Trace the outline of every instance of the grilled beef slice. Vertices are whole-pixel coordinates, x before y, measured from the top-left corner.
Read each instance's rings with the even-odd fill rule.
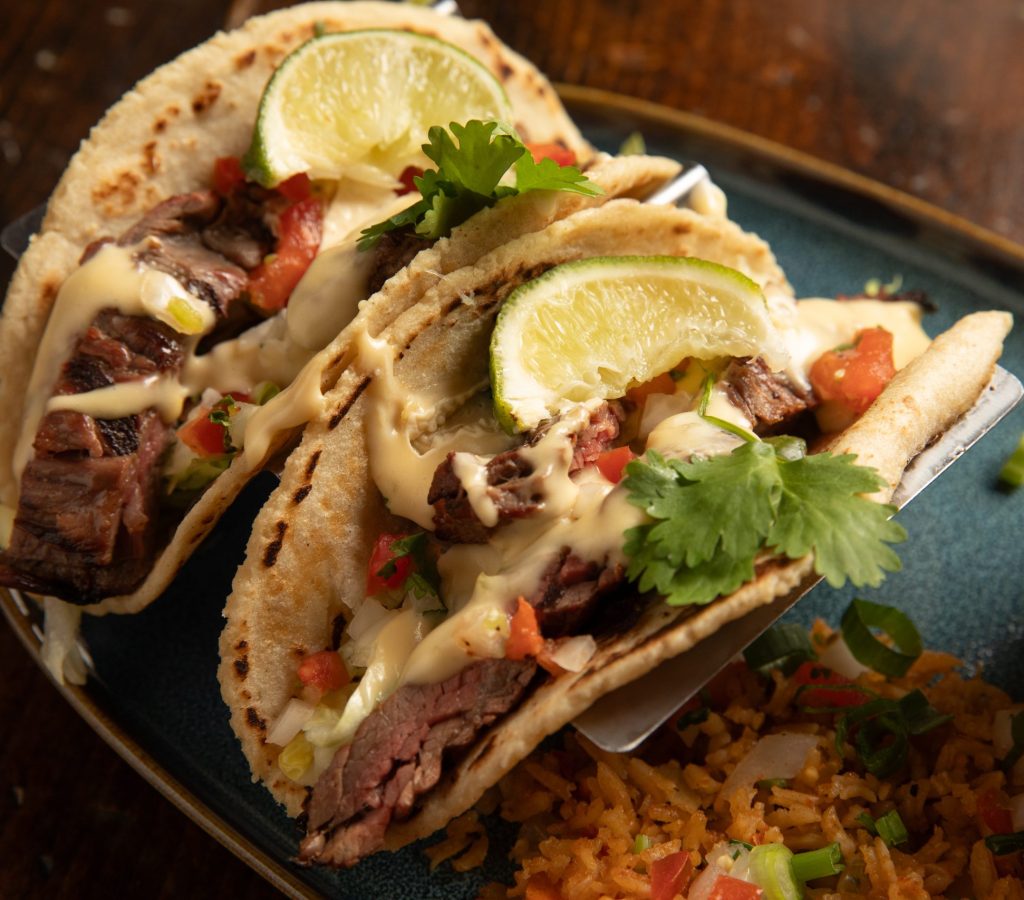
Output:
[[[299,860],[347,868],[382,847],[385,832],[391,820],[408,818],[418,798],[439,781],[445,754],[467,747],[480,732],[519,703],[536,671],[535,662],[483,658],[440,683],[401,686],[362,722],[352,743],[341,748],[316,783],[308,807],[308,835],[300,845]]]
[[[109,421],[66,410],[45,414],[33,441],[34,456],[23,471],[19,504],[9,547],[0,556],[0,584],[57,595],[72,602],[85,603],[133,590],[146,576],[161,535],[158,511],[160,457],[172,433],[154,410]],[[226,229],[235,229],[243,249],[230,255],[255,260],[251,242],[259,242],[260,253],[272,238],[261,217],[235,199],[226,202],[208,190],[173,197],[153,208],[117,240],[117,245],[134,247],[137,260],[172,275],[212,305],[219,318],[227,315],[248,286],[246,271],[206,244],[205,230],[220,229],[214,243],[227,253]],[[158,374],[176,376],[184,363],[184,351],[177,332],[158,321],[108,308],[100,311],[65,362],[53,394],[77,394]],[[111,239],[103,239],[89,246],[83,255],[84,263]]]
[[[723,375],[730,401],[752,422],[755,433],[762,434],[786,424],[814,405],[815,401],[812,393],[793,383],[784,373],[772,373],[761,357],[733,361]]]
[[[485,543],[493,530],[482,523],[471,506],[468,495],[453,469],[453,454],[449,454],[435,472],[428,495],[428,501],[434,508],[435,534],[443,540],[459,543]],[[497,455],[487,463],[488,495],[498,509],[499,518],[498,527],[515,519],[530,516],[539,509],[543,498],[533,477],[533,466],[518,448]],[[603,404],[593,412],[587,425],[570,437],[574,454],[569,469],[570,474],[595,461],[617,438],[624,414],[620,405],[613,402]],[[525,447],[534,446],[554,423],[549,420],[529,435]]]

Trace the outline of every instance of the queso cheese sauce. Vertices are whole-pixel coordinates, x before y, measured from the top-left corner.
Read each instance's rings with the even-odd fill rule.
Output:
[[[629,502],[624,488],[603,476],[593,464],[571,472],[575,436],[604,401],[592,401],[572,407],[518,454],[527,461],[536,508],[532,514],[497,528],[498,512],[487,477],[487,462],[509,448],[510,440],[488,416],[467,427],[444,429],[445,415],[487,385],[478,385],[460,395],[412,395],[395,377],[393,348],[365,334],[359,335],[357,364],[371,378],[368,448],[372,477],[391,510],[429,533],[435,526],[434,509],[427,497],[437,468],[452,454],[451,468],[479,522],[491,531],[487,543],[443,543],[437,561],[441,613],[407,596],[397,609],[386,610],[375,597],[366,598],[367,610],[353,610],[363,621],[373,609],[378,624],[342,642],[341,655],[366,666],[356,682],[325,699],[296,741],[311,741],[316,752],[282,754],[300,759],[300,765],[286,766],[286,772],[305,785],[314,783],[329,763],[336,749],[352,740],[362,721],[382,702],[404,686],[445,682],[476,660],[504,658],[516,598],[530,595],[564,547],[581,563],[610,570],[625,567],[624,532],[647,521],[644,512]],[[900,368],[928,347],[916,304],[862,300],[846,303],[815,299],[784,306],[777,318],[790,355],[789,378],[805,386],[812,363],[835,346],[851,343],[859,329],[878,325],[892,333],[895,365]],[[699,382],[691,378],[677,381],[675,393],[658,398],[665,415],[657,421],[644,421],[644,432],[631,443],[672,458],[727,453],[743,441],[704,420],[696,411]],[[725,383],[717,383],[706,412],[747,431],[755,426],[731,400]]]

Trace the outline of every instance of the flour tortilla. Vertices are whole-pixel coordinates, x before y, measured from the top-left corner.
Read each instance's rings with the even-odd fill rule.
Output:
[[[367,377],[355,363],[329,392],[325,417],[307,427],[301,446],[289,458],[281,484],[258,517],[226,608],[219,677],[233,726],[254,774],[293,815],[300,813],[307,790],[284,777],[276,763],[278,748],[266,743],[266,733],[296,690],[295,665],[305,655],[330,645],[333,632],[362,600],[366,560],[375,536],[396,526],[369,477],[365,426]],[[725,220],[708,220],[686,211],[645,207],[623,200],[575,215],[504,246],[439,284],[383,332],[393,347],[403,349],[395,367],[396,377],[410,392],[464,397],[486,377],[486,344],[499,304],[522,276],[532,277],[552,265],[589,256],[633,253],[695,255],[740,269],[776,297],[791,292],[767,245]],[[415,818],[390,825],[387,847],[394,849],[433,832],[469,807],[546,736],[572,720],[600,696],[646,673],[661,661],[686,650],[728,622],[803,585],[815,577],[811,558],[794,561],[769,561],[759,567],[755,581],[705,607],[673,608],[656,603],[628,633],[605,640],[582,672],[554,678],[529,697],[520,709],[491,729],[427,796]],[[835,448],[871,461],[894,487],[909,460],[971,406],[990,377],[1011,321],[1006,313],[979,313],[963,320],[897,376],[859,423],[838,439]]]
[[[330,31],[372,27],[407,28],[441,37],[482,59],[501,80],[513,104],[521,133],[528,140],[563,143],[591,166],[594,180],[606,189],[602,197],[541,193],[519,197],[486,211],[422,254],[364,308],[367,327],[373,334],[418,298],[436,278],[463,266],[499,244],[585,206],[598,204],[614,196],[642,196],[680,169],[676,162],[652,157],[598,158],[571,122],[550,85],[530,63],[499,43],[484,23],[439,16],[425,9],[390,3],[310,3],[250,20],[239,30],[218,35],[151,74],[109,110],[75,155],[49,202],[43,228],[21,260],[10,287],[0,322],[0,356],[6,363],[0,378],[0,401],[9,412],[0,422],[0,502],[13,507],[17,502],[17,485],[11,466],[34,356],[24,348],[38,346],[60,284],[76,267],[86,245],[100,236],[119,234],[161,199],[206,185],[216,157],[243,154],[249,143],[261,90],[284,55],[312,35],[318,23]],[[244,468],[237,459],[190,510],[144,583],[131,595],[109,599],[88,609],[93,612],[135,612],[156,598],[258,467]],[[349,341],[340,337],[313,361],[322,369],[321,387],[330,388],[349,359]],[[261,464],[291,440],[292,430],[277,435]]]

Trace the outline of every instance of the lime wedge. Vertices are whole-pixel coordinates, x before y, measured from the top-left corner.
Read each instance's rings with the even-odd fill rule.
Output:
[[[461,49],[438,39],[406,31],[375,29],[327,34],[311,39],[285,58],[265,88],[259,107],[253,140],[244,161],[248,174],[269,187],[303,171],[313,178],[336,179],[348,172],[365,172],[368,166],[393,178],[423,155],[420,150],[430,126],[477,119],[511,123],[512,111],[502,86],[485,66]]]
[[[562,265],[517,288],[506,301],[498,317],[490,345],[491,378],[496,416],[506,431],[529,429],[573,404],[595,398],[623,397],[629,387],[652,379],[686,358],[761,356],[772,366],[781,366],[786,360],[785,344],[772,323],[760,287],[738,271],[693,257],[596,257]]]

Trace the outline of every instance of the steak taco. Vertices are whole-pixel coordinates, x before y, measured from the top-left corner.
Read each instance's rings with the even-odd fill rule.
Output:
[[[307,814],[299,860],[342,867],[429,834],[469,807],[538,743],[598,698],[701,640],[723,624],[794,589],[817,571],[833,583],[876,584],[900,563],[890,545],[905,537],[886,502],[909,460],[972,404],[990,377],[1011,319],[1004,313],[976,313],[929,342],[913,302],[796,300],[766,243],[725,220],[618,199],[509,242],[434,286],[378,336],[356,335],[357,357],[326,397],[326,407],[287,462],[281,484],[259,515],[227,605],[220,680],[235,730],[255,775],[293,815]]]
[[[322,397],[352,357],[348,323],[358,312],[359,330],[374,335],[439,279],[512,238],[617,195],[641,196],[679,170],[675,163],[650,157],[598,158],[570,121],[551,88],[532,65],[499,43],[486,26],[395,3],[313,3],[253,19],[237,31],[217,36],[146,77],[106,114],[77,152],[49,202],[42,228],[19,263],[0,322],[0,397],[9,413],[0,424],[0,492],[8,532],[0,559],[0,582],[106,611],[135,612],[158,595],[247,480],[322,410]],[[302,111],[338,82],[357,83],[384,53],[393,55],[389,82],[368,81],[350,102],[372,120],[356,138],[336,123],[308,125]],[[472,193],[447,178],[445,164],[461,150],[481,166],[502,159],[492,186]],[[449,104],[432,67],[463,79]],[[451,208],[415,193],[424,177],[435,194],[449,191]],[[388,216],[390,224],[358,245],[360,229]],[[328,62],[338,76],[309,82],[308,71]],[[460,146],[442,129],[456,113],[475,121],[452,129]],[[498,176],[515,164],[517,187],[496,186]],[[424,229],[422,204],[432,204],[436,220]]]

